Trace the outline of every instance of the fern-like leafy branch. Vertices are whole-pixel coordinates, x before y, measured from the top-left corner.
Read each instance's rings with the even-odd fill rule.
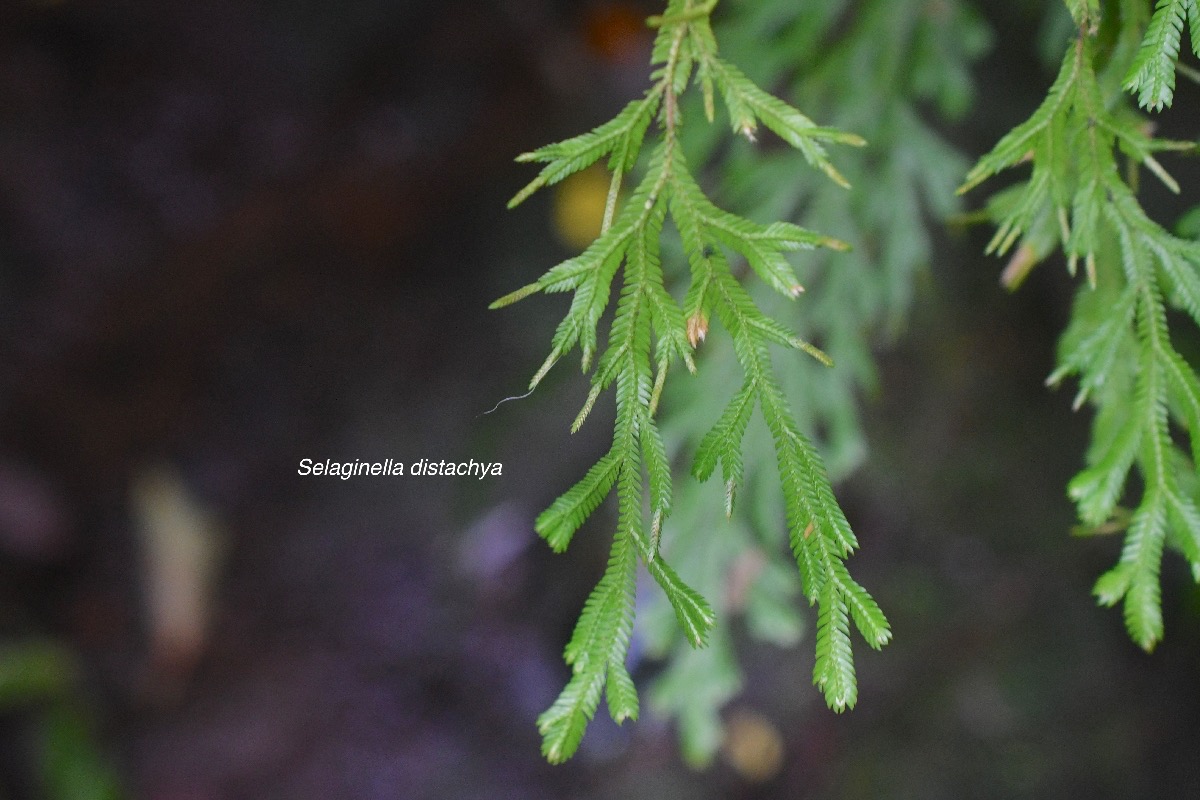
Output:
[[[1135,196],[1136,174],[1123,175],[1116,152],[1155,174],[1173,193],[1180,188],[1154,156],[1161,151],[1194,151],[1195,143],[1152,138],[1146,121],[1125,104],[1120,87],[1139,93],[1140,104],[1154,110],[1171,103],[1183,19],[1200,20],[1192,0],[1161,0],[1146,27],[1146,3],[1129,0],[1102,4],[1096,0],[1070,0],[1067,4],[1079,29],[1047,97],[1033,115],[1003,138],[969,173],[963,192],[998,172],[1025,162],[1033,164],[1030,179],[997,195],[990,207],[1000,226],[988,249],[1002,254],[1021,242],[1005,271],[1004,282],[1014,288],[1037,262],[1061,246],[1073,275],[1082,260],[1089,285],[1081,289],[1049,385],[1077,375],[1080,387],[1074,406],[1090,402],[1097,408],[1087,466],[1068,486],[1084,523],[1096,531],[1128,526],[1119,563],[1100,578],[1093,589],[1101,604],[1124,602],[1125,623],[1133,640],[1148,651],[1163,637],[1160,576],[1164,546],[1170,543],[1186,557],[1200,582],[1200,511],[1194,489],[1200,454],[1200,378],[1173,345],[1168,328],[1168,302],[1182,309],[1200,325],[1200,243],[1176,237],[1149,218]],[[1142,494],[1131,514],[1120,507],[1133,468],[1141,475]],[[1099,32],[1110,25],[1112,45],[1102,46]]]
[[[690,85],[700,91],[705,115],[712,123],[719,94],[734,133],[754,141],[761,125],[800,151],[807,161],[840,185],[847,183],[828,158],[826,143],[862,145],[859,137],[817,125],[796,109],[764,91],[719,55],[709,19],[716,2],[670,0],[663,14],[648,21],[658,29],[652,55],[652,87],[610,121],[589,132],[519,157],[546,165],[509,205],[606,157],[612,177],[601,234],[583,253],[549,270],[539,280],[495,302],[501,307],[538,292],[574,292],[570,309],[554,335],[549,356],[530,382],[532,390],[559,359],[579,346],[585,372],[592,368],[591,391],[574,427],[579,428],[601,393],[615,386],[616,416],[612,449],[538,519],[536,529],[557,552],[566,548],[577,529],[616,486],[619,515],[608,567],[587,602],[564,655],[573,673],[561,695],[539,719],[544,755],[555,763],[573,755],[603,695],[616,721],[638,717],[638,696],[625,664],[632,631],[637,564],[641,562],[662,589],[691,645],[703,647],[716,620],[710,605],[658,556],[659,537],[672,507],[672,470],[655,417],[668,371],[678,362],[694,373],[693,351],[705,340],[714,316],[730,335],[743,372],[743,384],[697,450],[694,474],[704,480],[721,464],[729,514],[742,477],[741,440],[756,406],[770,429],[786,506],[791,546],[809,602],[820,606],[814,679],[835,711],[854,706],[857,694],[849,631],[851,619],[872,648],[890,639],[888,623],[869,593],[851,578],[843,562],[858,545],[835,499],[821,458],[796,424],[767,352],[771,344],[801,351],[829,365],[829,357],[760,310],[731,269],[730,255],[744,258],[766,284],[794,300],[803,290],[784,252],[817,247],[845,249],[841,242],[785,222],[760,225],[716,207],[693,179],[681,146],[681,96]],[[669,214],[687,252],[690,280],[681,305],[670,293],[660,256],[661,231]],[[636,165],[654,123],[657,137],[635,189],[621,202],[621,185]],[[597,330],[621,272],[615,312],[602,351]]]

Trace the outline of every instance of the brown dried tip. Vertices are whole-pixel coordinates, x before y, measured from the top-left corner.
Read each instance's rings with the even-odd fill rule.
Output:
[[[1029,274],[1038,262],[1037,255],[1034,249],[1028,244],[1022,244],[1014,253],[1002,273],[1000,281],[1003,287],[1010,291],[1016,290]]]
[[[709,322],[708,318],[702,313],[697,312],[687,320],[686,332],[689,342],[693,349],[697,348],[699,344],[705,340],[708,328]]]
[[[802,537],[805,539],[809,538],[813,532],[815,527],[815,521],[810,521],[803,532]]]

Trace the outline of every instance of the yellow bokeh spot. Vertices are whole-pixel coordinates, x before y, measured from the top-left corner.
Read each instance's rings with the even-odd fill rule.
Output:
[[[606,170],[598,166],[594,166],[565,178],[556,188],[553,207],[553,219],[555,230],[564,243],[574,249],[582,250],[593,242],[600,233],[611,177]]]
[[[778,774],[783,765],[784,745],[781,734],[770,720],[758,713],[746,710],[737,710],[727,720],[725,737],[722,748],[725,759],[743,778],[752,783],[766,782]]]

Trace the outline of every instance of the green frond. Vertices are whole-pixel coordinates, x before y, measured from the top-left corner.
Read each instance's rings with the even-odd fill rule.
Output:
[[[708,636],[715,623],[716,617],[706,600],[682,581],[672,568],[661,559],[656,558],[647,561],[647,569],[662,589],[675,612],[677,620],[688,642],[694,647],[703,647],[707,642]]]
[[[830,237],[820,235],[793,225],[783,223],[761,226],[707,204],[701,207],[701,222],[717,241],[740,253],[765,283],[788,298],[795,299],[804,291],[791,266],[783,256],[783,252],[822,246],[834,249],[846,249],[845,245]]]
[[[612,190],[601,234],[582,253],[551,268],[538,281],[497,300],[493,307],[503,307],[536,292],[572,292],[571,304],[551,341],[550,354],[531,382],[534,386],[558,360],[578,346],[584,371],[592,370],[591,390],[571,430],[576,430],[605,391],[613,389],[616,411],[612,449],[537,519],[536,529],[555,551],[564,550],[582,524],[615,487],[618,519],[608,568],[586,602],[564,656],[574,673],[560,697],[539,719],[545,756],[556,763],[573,754],[604,693],[614,720],[634,719],[639,711],[637,693],[624,662],[632,634],[636,564],[641,561],[662,590],[688,647],[701,648],[713,637],[716,616],[708,602],[658,552],[664,526],[675,507],[671,452],[654,417],[671,365],[678,360],[695,373],[693,353],[705,339],[714,316],[726,328],[743,371],[743,385],[700,444],[692,472],[704,479],[721,463],[728,515],[745,470],[741,450],[755,406],[761,407],[776,446],[786,518],[800,572],[799,586],[812,602],[820,598],[824,633],[818,636],[819,681],[832,708],[852,707],[856,692],[848,632],[851,617],[873,648],[890,638],[886,620],[870,595],[848,575],[843,561],[858,544],[831,490],[828,474],[814,446],[800,431],[767,354],[769,345],[784,345],[832,367],[829,356],[785,325],[763,313],[731,270],[730,257],[741,256],[765,285],[795,300],[804,290],[786,254],[817,248],[848,251],[846,243],[788,222],[756,223],[715,206],[690,172],[681,137],[681,92],[696,85],[711,122],[716,92],[723,97],[736,133],[751,137],[760,123],[802,153],[807,161],[843,187],[849,184],[829,160],[825,144],[863,145],[862,137],[818,124],[787,103],[762,90],[736,67],[719,57],[709,18],[714,1],[669,0],[662,16],[649,20],[657,30],[651,56],[651,89],[608,122],[584,134],[539,149],[518,160],[545,164],[538,175],[510,204],[607,156],[614,186],[639,163],[646,140],[658,138],[635,189],[621,201]],[[662,230],[669,213],[680,236],[691,276],[680,306],[662,262]],[[705,711],[684,727],[703,739],[702,751],[712,753],[712,715]],[[776,630],[796,631],[786,613],[772,613]],[[610,308],[612,317],[603,343],[597,327]],[[795,594],[797,580],[786,585]]]
[[[642,99],[630,102],[616,117],[591,131],[519,156],[518,162],[540,162],[547,163],[538,176],[512,198],[507,205],[513,209],[540,188],[557,183],[572,174],[587,168],[605,156],[611,154],[608,166],[610,171],[628,172],[633,166],[645,135],[661,100],[662,88],[656,87],[648,92]]]
[[[1192,0],[1188,9],[1190,41],[1193,54],[1200,58],[1200,7]]]
[[[1144,428],[1141,420],[1132,414],[1119,421],[1119,427],[1116,434],[1102,451],[1089,459],[1091,466],[1078,474],[1068,483],[1068,495],[1076,502],[1081,520],[1086,524],[1096,526],[1108,520],[1113,513],[1124,489],[1127,477],[1140,446]],[[1097,416],[1097,427],[1103,421]],[[1103,422],[1110,422],[1106,417]]]
[[[1148,245],[1156,256],[1166,288],[1178,306],[1188,313],[1196,323],[1200,326],[1200,255],[1194,243],[1185,243],[1171,237],[1165,231],[1159,236],[1149,239]],[[1179,252],[1176,248],[1187,248]]]
[[[709,63],[713,76],[722,92],[734,132],[754,140],[758,121],[802,153],[810,165],[822,171],[837,184],[849,189],[849,184],[831,163],[820,140],[828,140],[854,146],[862,146],[866,143],[861,137],[833,129],[818,126],[800,111],[761,89],[735,66],[720,59],[714,59]]]
[[[1127,528],[1120,562],[1097,581],[1093,593],[1104,606],[1123,601],[1126,625],[1133,640],[1148,651],[1163,637],[1159,580],[1165,543],[1171,543],[1195,564],[1190,553],[1200,553],[1200,521],[1193,499],[1176,488],[1195,479],[1200,446],[1200,381],[1191,365],[1174,348],[1168,328],[1167,299],[1200,324],[1200,245],[1178,238],[1148,217],[1137,198],[1135,170],[1123,173],[1116,159],[1121,152],[1134,164],[1146,167],[1173,192],[1180,188],[1153,153],[1194,150],[1194,143],[1155,139],[1145,121],[1125,104],[1118,85],[1138,93],[1141,105],[1155,111],[1171,103],[1183,22],[1197,24],[1195,0],[1159,0],[1150,22],[1138,4],[1123,4],[1111,37],[1099,35],[1099,2],[1067,2],[1080,30],[1045,101],[1026,122],[1011,131],[968,175],[962,192],[995,173],[1024,161],[1032,162],[1030,181],[1008,192],[989,209],[1000,225],[990,249],[1001,252],[1019,241],[1043,254],[1049,241],[1061,245],[1071,272],[1081,258],[1087,269],[1088,287],[1081,288],[1049,382],[1053,385],[1072,375],[1079,379],[1076,408],[1089,401],[1096,409],[1086,467],[1067,486],[1082,521],[1091,530],[1122,523],[1128,513],[1119,508],[1135,465],[1143,486]],[[1192,440],[1189,460],[1174,437],[1180,429]],[[1046,224],[1057,216],[1057,230]]]
[[[682,310],[666,289],[660,256],[660,239],[668,205],[660,200],[652,208],[643,225],[641,234],[630,256],[637,259],[636,270],[643,289],[652,327],[656,337],[656,351],[659,360],[668,363],[676,359],[682,361],[690,372],[694,373],[696,369],[688,340],[687,327]]]
[[[1127,628],[1134,641],[1145,650],[1150,651],[1162,637],[1163,633],[1159,575],[1166,532],[1166,512],[1161,493],[1149,494],[1134,515],[1127,534],[1120,562],[1129,565],[1129,585],[1125,595],[1124,614]]]
[[[816,658],[812,680],[822,691],[829,708],[838,712],[855,707],[857,699],[857,688],[849,632],[849,619],[848,608],[844,597],[833,582],[827,582],[820,596],[816,643]]]
[[[564,659],[573,669],[576,674],[592,669],[602,668],[612,654],[613,642],[617,641],[623,617],[633,613],[628,600],[632,595],[636,570],[636,549],[630,538],[619,533],[615,537],[605,573],[587,600],[571,638],[564,651]]]
[[[1166,491],[1168,518],[1168,531],[1177,533],[1169,541],[1175,545],[1192,566],[1193,570],[1200,568],[1200,509],[1193,498],[1183,490]],[[1186,471],[1192,465],[1183,463],[1181,471]]]
[[[612,228],[600,237],[582,253],[555,266],[545,273],[537,284],[545,293],[555,293],[585,289],[589,302],[592,294],[598,294],[593,287],[588,286],[589,281],[595,281],[597,274],[603,266],[611,278],[630,244],[635,228],[634,221],[623,216]]]
[[[1126,286],[1114,302],[1110,292],[1095,290],[1079,294],[1073,309],[1071,323],[1061,339],[1058,354],[1059,365],[1046,381],[1048,385],[1057,386],[1067,375],[1078,375],[1080,379],[1080,399],[1076,404],[1077,408],[1089,394],[1099,391],[1105,383],[1113,380],[1119,358],[1132,356],[1130,350],[1137,342],[1132,330],[1137,298],[1135,287]]]
[[[761,408],[775,442],[780,471],[794,477],[800,492],[795,498],[802,504],[789,521],[793,531],[804,531],[811,524],[836,558],[846,558],[857,546],[857,541],[833,493],[823,465],[813,446],[797,429],[781,393],[772,378],[763,397]]]
[[[1179,54],[1181,34],[1186,20],[1190,16],[1195,26],[1198,12],[1195,0],[1159,0],[1157,6],[1137,55],[1126,75],[1124,87],[1127,91],[1138,93],[1138,102],[1143,107],[1155,112],[1171,105],[1175,86],[1175,67]]]
[[[597,462],[577,484],[553,502],[551,506],[539,515],[535,523],[535,531],[543,537],[555,552],[564,552],[573,535],[610,492],[617,476],[619,464],[616,452],[610,451]]]
[[[767,341],[801,351],[806,353],[825,366],[832,367],[834,362],[828,355],[813,345],[801,339],[776,320],[770,318],[752,319],[750,324]]]
[[[1174,194],[1180,194],[1181,189],[1178,183],[1154,156],[1154,152],[1168,151],[1181,152],[1195,151],[1196,143],[1158,139],[1151,137],[1139,127],[1122,127],[1105,123],[1105,127],[1116,139],[1121,151],[1134,161],[1150,170],[1163,185]]]
[[[643,460],[645,464],[649,483],[650,511],[655,528],[654,537],[657,541],[658,529],[671,511],[671,469],[661,434],[648,412],[641,416],[640,429]]]
[[[806,596],[820,605],[815,682],[821,687],[831,708],[838,710],[853,706],[856,695],[852,652],[849,641],[849,616],[848,597],[853,599],[855,621],[872,647],[881,647],[891,636],[886,619],[867,592],[850,578],[842,560],[858,546],[855,537],[833,495],[825,469],[810,442],[798,430],[776,381],[765,349],[771,327],[737,282],[723,276],[717,277],[717,312],[732,335],[748,381],[700,446],[696,460],[697,476],[708,476],[719,458],[734,477],[740,477],[740,457],[733,448],[735,428],[744,427],[751,398],[757,395],[766,424],[774,440],[791,541]]]
[[[656,353],[669,364],[672,360],[678,360],[684,363],[689,372],[696,373],[696,368],[688,338],[687,325],[683,313],[676,301],[669,295],[664,287],[659,273],[658,280],[652,282],[648,288],[647,300],[656,337]]]
[[[559,763],[570,757],[577,749],[589,722],[594,715],[606,685],[610,687],[609,704],[614,719],[633,718],[637,713],[636,693],[624,667],[632,630],[636,571],[636,553],[628,538],[619,534],[614,539],[608,569],[586,603],[565,654],[565,660],[574,668],[572,677],[558,698],[538,719],[538,728],[543,737],[542,752],[549,762]],[[619,666],[617,675],[612,678],[613,665]]]
[[[1168,349],[1162,356],[1163,367],[1167,380],[1167,393],[1176,411],[1175,415],[1189,435],[1191,443],[1192,463],[1200,463],[1200,404],[1200,380],[1187,362],[1173,349]]]
[[[699,481],[707,481],[719,461],[723,467],[723,480],[727,483],[731,481],[740,484],[742,476],[741,443],[755,403],[754,386],[748,383],[734,396],[716,423],[702,439],[693,461],[693,474]]]
[[[494,301],[488,306],[489,310],[496,310],[507,306],[517,302],[542,290],[541,282],[536,282],[527,285],[504,296]]]
[[[594,670],[590,672],[575,673],[551,707],[540,715],[537,722],[539,733],[543,736],[542,755],[551,763],[560,763],[571,757],[578,748],[588,723],[594,715],[604,688],[605,672]]]
[[[1035,138],[1044,133],[1055,117],[1059,114],[1073,101],[1084,59],[1085,44],[1081,43],[1066,53],[1057,78],[1050,88],[1046,98],[1030,118],[1002,137],[990,152],[981,158],[967,175],[958,193],[963,194],[992,176],[1020,162],[1029,156]]]
[[[1110,607],[1119,602],[1128,592],[1132,577],[1132,570],[1130,564],[1120,563],[1101,576],[1095,584],[1092,591],[1101,605]]]
[[[608,670],[606,689],[606,698],[611,718],[620,725],[627,719],[636,721],[639,713],[639,700],[636,688],[630,675],[623,662],[615,660],[610,662]]]
[[[873,597],[859,584],[851,578],[843,563],[835,560],[832,566],[838,587],[844,596],[856,627],[870,647],[877,650],[889,642],[892,635],[889,623]]]

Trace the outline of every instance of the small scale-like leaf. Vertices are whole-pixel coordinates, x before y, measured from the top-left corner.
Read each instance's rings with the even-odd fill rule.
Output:
[[[715,58],[711,63],[715,80],[721,87],[734,131],[753,140],[757,119],[787,143],[799,150],[810,164],[824,172],[836,183],[848,188],[849,184],[830,162],[819,140],[831,140],[839,143],[861,146],[866,142],[856,135],[817,126],[812,120],[790,105],[764,91],[750,80],[736,66]]]
[[[517,302],[543,289],[538,281],[527,285],[504,296],[494,301],[488,306],[489,310],[494,310],[499,309]]]
[[[683,581],[674,570],[661,559],[648,560],[646,565],[649,572],[663,590],[675,611],[677,619],[686,638],[693,647],[700,647],[704,646],[715,623],[715,614],[705,599]]]
[[[623,663],[615,661],[609,664],[606,689],[606,697],[610,715],[614,721],[619,724],[628,719],[635,721],[638,719],[639,709],[638,693],[632,679]]]
[[[770,318],[753,321],[754,327],[761,332],[768,341],[786,346],[806,353],[825,366],[830,367],[834,365],[832,359],[820,349],[796,336],[781,324]]]
[[[1125,90],[1138,93],[1138,102],[1143,107],[1155,112],[1171,105],[1175,86],[1175,63],[1178,58],[1182,28],[1189,13],[1195,14],[1195,0],[1159,0],[1140,49],[1125,79]]]
[[[643,459],[649,479],[651,513],[659,525],[671,512],[671,470],[662,436],[650,415],[646,413],[642,417],[640,429]]]
[[[1122,423],[1118,433],[1090,467],[1074,477],[1068,485],[1068,494],[1078,504],[1081,520],[1090,525],[1099,525],[1108,519],[1120,498],[1128,474],[1140,445],[1143,429],[1139,419],[1130,414]]]
[[[571,757],[578,748],[588,723],[594,715],[599,703],[605,683],[605,673],[602,669],[575,674],[549,709],[540,715],[537,722],[539,733],[543,736],[542,755],[551,763],[560,763]]]
[[[560,497],[536,519],[535,529],[557,553],[564,551],[576,531],[610,492],[618,473],[618,455],[610,451],[595,464],[578,483]]]
[[[1112,606],[1121,601],[1128,591],[1131,580],[1131,567],[1126,564],[1118,564],[1100,577],[1096,582],[1092,591],[1101,605]]]
[[[857,688],[849,632],[849,622],[848,609],[844,599],[833,582],[829,582],[820,596],[816,645],[816,659],[814,667],[814,683],[823,691],[828,707],[837,713],[853,707],[857,700]]]
[[[614,539],[606,571],[586,602],[569,642],[564,650],[564,660],[578,673],[594,669],[611,658],[624,655],[613,651],[620,646],[623,627],[633,614],[632,601],[636,568],[636,550],[629,538],[618,531]],[[626,647],[629,639],[625,636]]]
[[[540,188],[557,183],[572,174],[587,168],[611,152],[610,170],[629,171],[641,147],[641,143],[661,97],[661,89],[654,89],[641,99],[630,102],[616,117],[593,130],[567,140],[543,147],[518,157],[517,161],[547,163],[538,176],[512,198],[507,205],[513,209]]]
[[[989,153],[982,157],[968,174],[957,192],[962,194],[1003,170],[1016,164],[1028,155],[1036,137],[1045,131],[1055,116],[1069,107],[1073,101],[1080,68],[1084,61],[1076,51],[1070,49],[1065,55],[1058,75],[1043,102],[1030,118],[1004,136]],[[1086,49],[1086,41],[1079,46]]]
[[[1162,637],[1163,631],[1159,575],[1166,532],[1166,510],[1160,492],[1148,496],[1133,516],[1121,558],[1122,564],[1129,564],[1129,583],[1124,608],[1126,625],[1133,640],[1145,650],[1150,651]]]
[[[716,424],[704,437],[697,451],[693,466],[693,475],[700,481],[707,481],[718,462],[723,464],[724,480],[740,482],[742,474],[741,445],[745,430],[754,407],[754,388],[752,384],[745,384],[729,403]]]
[[[866,642],[874,649],[879,649],[891,640],[890,625],[876,602],[865,589],[851,578],[843,565],[839,564],[837,571],[840,577],[838,582],[846,600],[855,624]]]

